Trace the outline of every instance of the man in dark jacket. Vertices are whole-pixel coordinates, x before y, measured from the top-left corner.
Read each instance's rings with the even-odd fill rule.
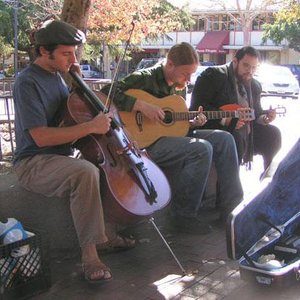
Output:
[[[201,105],[204,110],[220,110],[224,105],[231,104],[236,104],[243,109],[237,109],[240,118],[225,118],[217,120],[209,120],[205,126],[208,128],[217,128],[230,131],[233,135],[235,139],[237,147],[240,164],[251,162],[254,154],[259,154],[263,156],[264,166],[264,171],[262,177],[266,173],[274,157],[281,147],[281,134],[278,128],[269,124],[276,118],[276,111],[270,110],[265,114],[262,108],[260,101],[260,97],[262,89],[260,84],[253,76],[259,63],[259,53],[252,47],[247,46],[238,50],[233,60],[230,64],[208,68],[198,77],[192,94],[190,110],[195,110]],[[243,110],[247,107],[253,109],[255,118],[252,122],[243,117]]]

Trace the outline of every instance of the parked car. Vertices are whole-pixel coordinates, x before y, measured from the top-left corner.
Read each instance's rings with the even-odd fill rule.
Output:
[[[296,64],[284,64],[286,65],[282,65],[288,67],[294,75],[298,81],[300,86],[300,65]]]
[[[103,77],[102,74],[99,69],[89,64],[81,64],[80,67],[83,79],[84,78],[101,78]]]
[[[209,61],[205,61],[201,62],[201,65],[204,66],[212,66],[216,65],[215,62]]]
[[[137,65],[135,71],[151,67],[160,62],[164,59],[162,58],[143,58]]]
[[[194,86],[198,76],[201,75],[202,72],[210,66],[199,65],[201,66],[198,66],[196,72],[192,74],[191,79],[187,86],[187,91],[188,93],[192,93]]]
[[[299,84],[297,80],[293,74],[290,69],[284,66],[274,65],[262,64],[258,69],[254,77],[261,83],[262,87],[262,96],[280,96],[284,98],[289,97],[293,98],[298,99],[299,93]]]

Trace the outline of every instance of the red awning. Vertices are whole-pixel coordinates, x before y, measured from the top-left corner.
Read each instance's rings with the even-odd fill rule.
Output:
[[[154,48],[143,48],[144,51],[142,52],[147,53],[155,53],[159,52],[159,49],[158,48],[152,49]]]
[[[227,53],[227,50],[223,49],[222,45],[225,45],[229,43],[229,31],[208,31],[201,40],[196,47],[197,51],[201,53]]]

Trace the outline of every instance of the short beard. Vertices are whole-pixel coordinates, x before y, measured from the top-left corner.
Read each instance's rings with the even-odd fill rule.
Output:
[[[238,81],[242,83],[243,84],[249,84],[251,82],[251,78],[248,80],[244,80],[243,77],[238,74],[238,71],[239,61],[238,64],[235,70],[234,71],[236,77]]]
[[[238,81],[241,82],[241,83],[246,85],[250,83],[251,82],[251,78],[248,80],[243,79],[243,77],[238,74],[237,73],[235,70],[235,75]]]

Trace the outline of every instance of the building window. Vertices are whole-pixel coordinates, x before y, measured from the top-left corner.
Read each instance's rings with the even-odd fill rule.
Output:
[[[219,19],[218,15],[216,16],[209,16],[208,18],[207,31],[219,31],[220,29],[219,23]]]
[[[256,16],[252,23],[252,29],[253,31],[257,31],[262,30],[262,26],[265,22],[265,17],[263,16]]]
[[[193,31],[219,31],[221,30],[240,31],[244,30],[243,29],[241,24],[240,15],[236,13],[234,14],[223,14],[217,15],[207,14],[206,16],[202,15],[194,15],[194,23],[191,29]],[[252,31],[263,31],[263,25],[267,23],[272,25],[274,22],[274,17],[272,13],[263,13],[262,15],[256,16],[252,23]]]
[[[237,16],[235,23],[235,30],[238,31],[242,31],[242,24],[241,20],[239,16]]]
[[[235,31],[235,23],[232,19],[229,24],[229,30],[233,31],[234,29]]]
[[[195,21],[193,26],[192,29],[194,31],[205,31],[205,20],[202,18],[195,17],[194,21]]]
[[[197,20],[199,21],[198,31],[205,31],[205,21],[206,20],[202,19]]]
[[[230,16],[226,14],[227,15],[222,15],[222,17],[221,30],[230,30]]]
[[[273,14],[272,14],[268,13],[270,14],[265,14],[257,16],[255,18],[252,23],[252,30],[255,31],[262,31],[263,29],[263,25],[266,24],[273,24],[274,22],[274,18]]]

